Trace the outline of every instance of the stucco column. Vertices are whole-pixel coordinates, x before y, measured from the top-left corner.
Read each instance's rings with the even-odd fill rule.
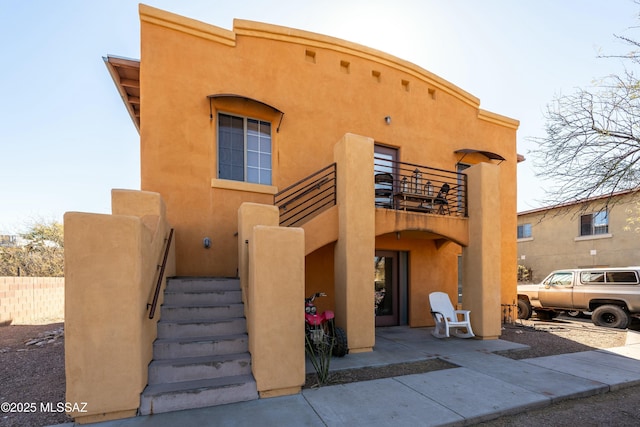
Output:
[[[252,320],[249,327],[249,347],[252,357],[252,370],[261,397],[272,397],[298,393],[305,380],[304,315],[305,262],[304,247],[304,231],[300,228],[263,226],[259,225],[253,228],[248,245],[250,262],[249,266],[248,297]]]
[[[245,202],[240,207],[238,211],[238,274],[240,281],[242,292],[243,303],[245,304],[245,315],[250,322],[250,314],[248,304],[248,250],[248,246],[247,242],[253,232],[253,228],[257,225],[279,226],[279,211],[276,206]]]
[[[337,201],[339,222],[338,227],[339,236],[334,251],[335,304],[337,324],[346,330],[350,353],[371,351],[375,343],[374,282],[373,258],[375,253],[375,219],[374,196],[374,144],[371,138],[351,134],[347,134],[334,146],[334,156],[337,166]]]
[[[463,295],[462,299],[463,309],[471,310],[471,323],[476,336],[483,339],[494,339],[499,337],[501,333],[501,238],[500,170],[497,165],[486,163],[479,163],[465,170],[468,180],[469,246],[463,249]]]

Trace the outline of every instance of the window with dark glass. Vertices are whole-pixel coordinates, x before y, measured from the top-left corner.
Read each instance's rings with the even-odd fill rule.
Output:
[[[590,214],[582,215],[580,219],[580,235],[583,236],[606,234],[608,233],[608,215],[607,211],[601,211],[596,213]]]
[[[272,179],[272,160],[271,123],[255,119],[219,113],[218,118],[218,178],[262,184],[271,185]]]
[[[530,223],[526,223],[528,224],[522,224],[517,226],[517,238],[519,239],[532,237],[532,228]]]
[[[606,279],[607,283],[628,284],[638,284],[638,278],[635,271],[613,271],[606,273]]]
[[[625,271],[586,271],[581,273],[581,282],[585,284],[628,284],[635,285],[639,283],[639,279],[636,272],[631,270]]]

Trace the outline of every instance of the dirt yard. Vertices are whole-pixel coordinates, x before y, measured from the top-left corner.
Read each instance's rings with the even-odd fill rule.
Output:
[[[0,327],[0,406],[0,426],[21,427],[38,427],[72,421],[64,412],[57,412],[57,404],[65,401],[64,340],[62,323],[45,325],[11,326]],[[12,406],[6,408],[7,403]]]
[[[40,326],[0,326],[0,404],[12,403],[8,411],[0,412],[0,426],[14,427],[38,427],[71,421],[64,412],[57,412],[57,403],[65,403],[64,346],[63,323]],[[512,426],[569,426],[573,425],[590,426],[640,426],[640,385],[613,392],[580,399],[564,401],[539,410],[500,418],[483,424],[491,427]],[[550,322],[542,322],[535,319],[504,326],[502,339],[531,346],[528,350],[501,352],[502,356],[519,359],[583,351],[599,348],[608,348],[624,345],[627,332],[595,327],[588,319],[576,320],[562,317]],[[436,360],[394,365],[386,367],[344,371],[338,374],[332,374],[331,383],[336,384],[417,373],[450,368],[451,364]],[[633,324],[632,329],[640,330],[640,325]]]

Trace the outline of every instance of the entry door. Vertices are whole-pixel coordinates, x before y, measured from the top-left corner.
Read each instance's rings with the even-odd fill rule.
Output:
[[[376,251],[374,259],[375,277],[374,281],[376,317],[375,326],[391,326],[399,324],[399,261],[397,252],[387,251]]]
[[[397,173],[397,160],[398,154],[397,149],[376,144],[374,148],[375,157],[374,164],[375,205],[379,207],[391,208],[393,204],[394,182],[398,180]]]

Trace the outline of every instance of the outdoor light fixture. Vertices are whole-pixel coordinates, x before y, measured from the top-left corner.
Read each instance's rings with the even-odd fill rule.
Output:
[[[386,116],[384,119],[387,125],[390,125],[391,121],[391,117],[390,116]]]

